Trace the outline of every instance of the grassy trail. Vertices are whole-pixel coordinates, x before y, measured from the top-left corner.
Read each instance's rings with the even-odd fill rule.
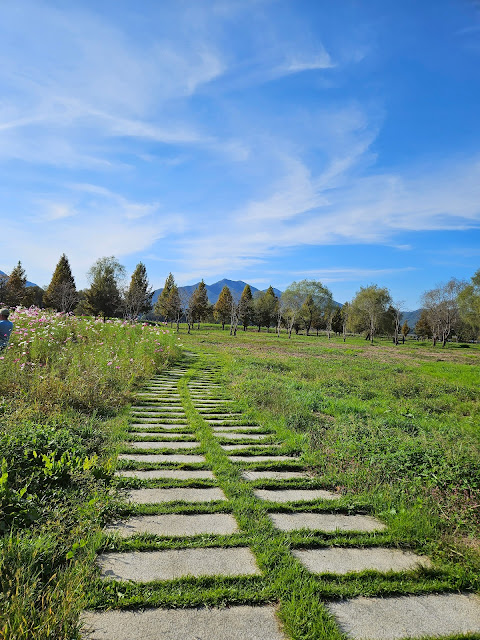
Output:
[[[182,433],[177,442],[197,441],[204,462],[184,462],[123,460],[119,473],[164,470],[213,472],[213,478],[191,479],[120,477],[119,485],[129,489],[178,488],[220,488],[228,500],[204,503],[179,501],[125,506],[123,517],[158,516],[176,514],[233,514],[240,531],[229,535],[200,534],[183,537],[147,533],[125,537],[112,533],[105,536],[98,550],[101,554],[117,553],[248,547],[253,552],[261,575],[235,577],[218,575],[140,582],[97,580],[90,596],[90,606],[96,609],[186,608],[201,606],[276,605],[287,636],[296,640],[323,640],[343,637],[327,604],[359,596],[380,597],[479,592],[476,549],[470,548],[458,563],[458,524],[454,535],[447,536],[439,511],[418,516],[429,505],[424,495],[407,499],[411,487],[404,482],[399,489],[392,480],[386,483],[376,469],[370,470],[373,480],[364,484],[365,473],[358,460],[354,470],[321,466],[323,455],[343,456],[343,451],[332,451],[332,442],[322,426],[322,439],[316,438],[309,405],[304,413],[300,410],[309,397],[301,387],[304,361],[299,357],[294,371],[289,344],[282,353],[263,355],[244,338],[232,350],[225,346],[224,337],[200,334],[183,340],[199,354],[176,384],[175,392],[157,391],[155,397],[141,396],[138,401],[150,410],[159,402],[181,403],[184,417],[172,418],[158,426],[148,426],[149,436],[125,435],[130,444],[123,450],[128,454],[131,443],[150,441],[153,447],[141,450],[147,456],[183,453],[154,447],[153,443],[166,441],[166,434]],[[399,571],[365,570],[345,575],[310,572],[295,555],[296,550],[360,549],[365,550],[379,547],[431,556],[434,565]],[[288,516],[376,516],[388,526],[383,530],[369,531],[296,527],[291,531],[280,530],[271,519],[273,514]],[[305,500],[272,501],[270,492],[286,490],[327,490],[331,495]],[[292,472],[299,476],[307,469],[308,477],[255,477],[251,472]],[[351,398],[356,416],[368,424],[365,410]],[[215,421],[214,413],[232,414],[238,409],[241,415]],[[248,440],[253,432],[266,437],[265,443]],[[472,536],[473,527],[466,516],[461,525]],[[462,633],[451,633],[440,637],[463,638]],[[232,459],[233,455],[248,456],[246,462]],[[305,386],[311,387],[314,379],[310,373]],[[214,409],[204,402],[206,398],[216,403]],[[289,384],[294,386],[293,400],[289,395]],[[302,351],[306,346],[296,343],[295,350]],[[269,462],[259,456],[274,456]],[[328,442],[327,454],[320,449]],[[352,478],[358,470],[360,480]],[[345,395],[336,396],[345,403]]]

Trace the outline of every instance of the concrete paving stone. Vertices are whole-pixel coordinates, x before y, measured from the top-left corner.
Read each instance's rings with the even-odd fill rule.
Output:
[[[114,472],[117,477],[136,478],[145,480],[154,479],[174,479],[178,480],[199,479],[214,479],[214,476],[212,472],[208,470],[188,470],[166,469],[157,469],[153,470],[147,470],[143,471],[139,470],[121,470]]]
[[[230,455],[229,460],[233,462],[243,462],[250,463],[286,461],[299,462],[301,458],[282,455],[278,456],[270,455],[254,455],[250,456],[242,455]]]
[[[214,435],[219,438],[229,439],[239,439],[257,441],[263,441],[267,440],[271,438],[271,434],[263,434],[241,433],[239,434],[226,431],[227,432],[219,431],[215,431]]]
[[[304,529],[324,531],[329,532],[338,530],[343,531],[357,531],[368,532],[385,530],[386,526],[376,519],[370,516],[316,513],[305,512],[292,514],[282,513],[270,513],[269,516],[277,528],[283,531],[288,531]]]
[[[160,428],[168,430],[175,429],[183,429],[189,426],[185,423],[174,423],[147,422],[143,423],[132,423],[128,426],[135,429],[151,429],[152,427],[156,428]]]
[[[164,420],[173,419],[173,417],[172,416],[160,415],[153,417],[149,418],[144,416],[143,416],[136,415],[131,417],[137,420],[142,420],[143,424],[150,423],[160,422]],[[186,417],[184,416],[179,416],[174,418],[178,418],[181,424],[181,422],[186,423],[183,419]]]
[[[172,441],[136,441],[125,443],[130,447],[136,449],[191,449],[198,448],[201,444],[198,442]]]
[[[172,488],[145,488],[132,490],[128,492],[128,499],[133,502],[140,504],[154,504],[177,501],[190,502],[202,502],[223,501],[227,499],[225,495],[221,489],[217,487],[207,488],[191,488],[176,487]]]
[[[203,463],[207,461],[203,455],[199,455],[167,454],[120,454],[118,457],[119,460],[125,460],[150,463],[194,463]]]
[[[143,640],[285,640],[285,636],[282,632],[273,607],[267,606],[256,607],[248,606],[236,606],[231,608],[163,609],[149,609],[141,611],[124,611],[112,610],[104,612],[85,612],[82,616],[82,621],[86,630],[85,640],[132,640],[136,638]]]
[[[176,417],[185,417],[185,411],[180,411],[172,410],[165,408],[166,409],[144,412],[131,412],[132,416],[136,418],[147,418],[149,419],[154,418],[175,416]]]
[[[266,447],[273,448],[277,448],[282,445],[276,444],[251,444],[238,444],[224,445],[220,445],[223,450],[228,451],[251,449],[253,450]]]
[[[255,559],[250,549],[241,547],[234,548],[206,548],[143,552],[106,553],[98,555],[97,560],[100,567],[102,578],[126,581],[131,580],[142,583],[158,580],[169,580],[187,576],[207,576],[222,575],[227,576],[250,575],[261,575],[260,571],[256,564]]]
[[[148,534],[168,537],[191,536],[204,534],[219,535],[229,535],[238,532],[238,526],[232,514],[166,514],[159,515],[137,516],[110,526],[105,529],[106,532],[118,533],[122,537],[144,534]]]
[[[296,550],[291,552],[311,573],[330,573],[343,575],[352,572],[358,572],[366,570],[373,570],[385,573],[389,571],[406,571],[413,570],[419,567],[432,567],[429,557],[419,556],[413,553],[396,549],[376,548],[339,548]]]
[[[391,598],[366,598],[362,597],[326,605],[337,621],[341,630],[354,640],[400,640],[404,638],[422,638],[426,636],[443,637],[456,634],[480,633],[480,597],[472,594],[443,594],[439,595],[406,596]]]
[[[242,425],[233,425],[211,426],[214,433],[218,432],[227,431],[239,431],[237,430],[253,432],[257,431],[263,427],[256,425]],[[264,435],[270,435],[269,433]]]
[[[293,501],[311,501],[320,499],[325,500],[337,500],[341,498],[340,494],[320,489],[288,489],[280,490],[258,489],[253,492],[260,499],[279,503],[283,503]]]
[[[306,473],[297,471],[271,471],[245,471],[241,474],[244,479],[249,481],[262,480],[267,480],[271,479],[274,480],[278,480],[299,479],[301,478],[306,479],[310,478]]]
[[[158,440],[159,438],[166,439],[170,439],[182,437],[188,437],[186,436],[192,437],[192,433],[180,433],[178,432],[172,433],[152,432],[144,431],[135,432],[131,431],[128,435],[135,439],[141,439],[147,437],[154,437]]]
[[[156,403],[155,404],[145,405],[139,405],[131,406],[131,411],[136,412],[143,412],[141,413],[148,412],[158,410],[159,405],[160,404]]]

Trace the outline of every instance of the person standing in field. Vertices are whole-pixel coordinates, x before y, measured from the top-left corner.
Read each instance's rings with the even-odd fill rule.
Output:
[[[0,351],[2,351],[7,347],[10,336],[14,326],[12,322],[8,320],[10,312],[9,308],[5,308],[0,310]]]

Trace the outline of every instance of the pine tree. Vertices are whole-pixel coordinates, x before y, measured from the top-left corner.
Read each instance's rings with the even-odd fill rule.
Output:
[[[76,306],[78,299],[74,278],[72,274],[68,259],[63,253],[53,273],[52,279],[43,296],[43,303],[45,307],[53,308],[63,312],[69,312]]]
[[[275,324],[276,315],[278,304],[278,299],[274,291],[272,286],[269,286],[267,290],[263,292],[253,301],[255,321],[260,331],[260,326],[266,326],[268,331],[270,327]]]
[[[252,300],[253,298],[251,290],[250,285],[245,285],[245,286],[240,299],[239,308],[239,319],[243,326],[245,332],[253,317],[253,309]]]
[[[96,261],[87,274],[91,284],[90,288],[85,291],[85,307],[89,313],[96,316],[111,317],[117,316],[122,304],[119,281],[125,275],[125,269],[119,263],[114,256],[100,258]]]
[[[3,307],[6,303],[7,299],[7,283],[9,278],[7,274],[0,273],[0,303]]]
[[[164,287],[159,296],[154,306],[154,310],[155,314],[163,316],[166,322],[172,318],[172,313],[169,307],[169,297],[173,287],[176,286],[174,276],[170,272],[166,279]]]
[[[232,295],[229,288],[226,284],[222,290],[217,301],[214,306],[213,312],[214,314],[215,320],[220,321],[222,325],[222,330],[224,330],[225,324],[230,318],[231,313],[232,301]]]
[[[200,322],[207,316],[209,307],[208,294],[203,278],[195,290],[192,295],[192,310],[194,321],[198,323],[198,330],[200,327]]]
[[[176,322],[177,328],[179,331],[179,323],[183,313],[182,308],[182,304],[178,288],[176,284],[174,284],[171,289],[167,301],[167,305],[171,320]]]
[[[12,307],[24,304],[26,295],[26,283],[27,279],[26,274],[22,266],[20,260],[17,265],[10,274],[5,287],[6,291],[6,303]]]
[[[332,330],[333,330],[335,334],[341,334],[343,325],[342,321],[342,317],[341,308],[337,307],[332,319]]]
[[[147,276],[146,267],[141,261],[136,267],[132,275],[130,285],[125,295],[124,305],[126,317],[132,322],[136,320],[141,314],[147,313],[151,310],[153,291],[150,287]]]

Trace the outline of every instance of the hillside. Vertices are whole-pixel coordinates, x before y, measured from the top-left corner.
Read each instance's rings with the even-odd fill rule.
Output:
[[[26,285],[27,287],[34,286],[39,286],[35,283],[31,282],[27,280]],[[8,277],[8,274],[0,270],[0,276],[3,275]]]

